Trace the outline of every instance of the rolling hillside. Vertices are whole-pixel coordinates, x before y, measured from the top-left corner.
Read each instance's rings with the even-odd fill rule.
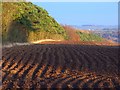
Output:
[[[23,42],[27,42],[36,41],[42,39],[58,39],[62,40],[67,39],[67,36],[65,30],[49,15],[47,11],[42,8],[35,5],[29,2],[21,2],[17,3],[5,2],[3,4],[2,21],[2,25],[3,29],[2,32],[2,37],[3,43]]]

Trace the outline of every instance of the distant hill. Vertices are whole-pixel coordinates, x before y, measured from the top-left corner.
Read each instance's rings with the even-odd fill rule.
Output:
[[[46,10],[33,4],[29,2],[21,2],[17,3],[13,2],[3,2],[2,7],[3,7],[2,18],[2,39],[3,43],[23,42],[29,42],[36,41],[42,39],[54,39],[65,40],[67,39],[67,35],[65,29],[64,31],[63,27],[58,24],[55,20],[55,19],[50,16]]]
[[[100,42],[104,41],[104,38],[103,38],[96,34],[94,34],[90,31],[86,30],[81,30],[73,28],[75,27],[69,26],[65,25],[67,26],[63,26],[66,31],[70,37],[72,39],[70,40],[79,41],[95,41],[99,42],[98,41]]]
[[[120,32],[118,30],[118,26],[116,25],[106,25],[108,26],[100,25],[84,25],[80,26],[74,25],[70,25],[73,27],[77,29],[82,29],[88,31],[90,31],[94,34],[101,36],[103,38],[105,38],[114,42],[119,43],[120,43],[119,37],[118,37],[120,34]]]
[[[91,32],[93,32],[93,33],[98,35],[109,40],[113,41],[117,43],[120,43],[119,36],[120,36],[120,32],[117,30],[98,30],[100,31],[96,30],[98,31],[95,30]]]
[[[100,35],[96,34],[93,32],[89,30],[86,30],[78,29],[70,25],[63,25],[63,27],[66,31],[69,37],[70,38],[66,41],[70,41],[68,42],[64,42],[67,43],[72,44],[70,43],[74,44],[78,44],[93,45],[118,45],[118,43],[112,41],[102,37]]]

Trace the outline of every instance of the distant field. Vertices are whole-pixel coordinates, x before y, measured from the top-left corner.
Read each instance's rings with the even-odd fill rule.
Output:
[[[48,45],[50,44],[42,45],[37,44],[35,45],[30,45],[16,46],[9,48],[3,48],[2,65],[2,82],[3,90],[7,88],[107,88],[120,88],[120,80],[118,77],[118,66],[118,47],[112,46],[103,46],[75,45]]]

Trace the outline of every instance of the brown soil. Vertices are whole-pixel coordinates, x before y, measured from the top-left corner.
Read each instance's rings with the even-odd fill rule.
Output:
[[[116,88],[120,88],[120,80],[118,76],[118,71],[120,68],[118,68],[118,47],[116,46],[99,46],[91,45],[93,46],[85,45],[56,45],[51,44],[51,45],[45,44],[47,45],[41,45],[37,44],[35,45],[17,46],[9,48],[3,48],[2,65],[2,89],[4,90],[7,88]]]

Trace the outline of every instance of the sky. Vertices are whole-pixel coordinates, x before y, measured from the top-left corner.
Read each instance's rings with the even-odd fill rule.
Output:
[[[48,11],[49,15],[53,17],[57,22],[61,24],[74,25],[118,25],[118,3],[116,2],[34,2],[32,3],[38,6],[42,7],[46,10]]]

